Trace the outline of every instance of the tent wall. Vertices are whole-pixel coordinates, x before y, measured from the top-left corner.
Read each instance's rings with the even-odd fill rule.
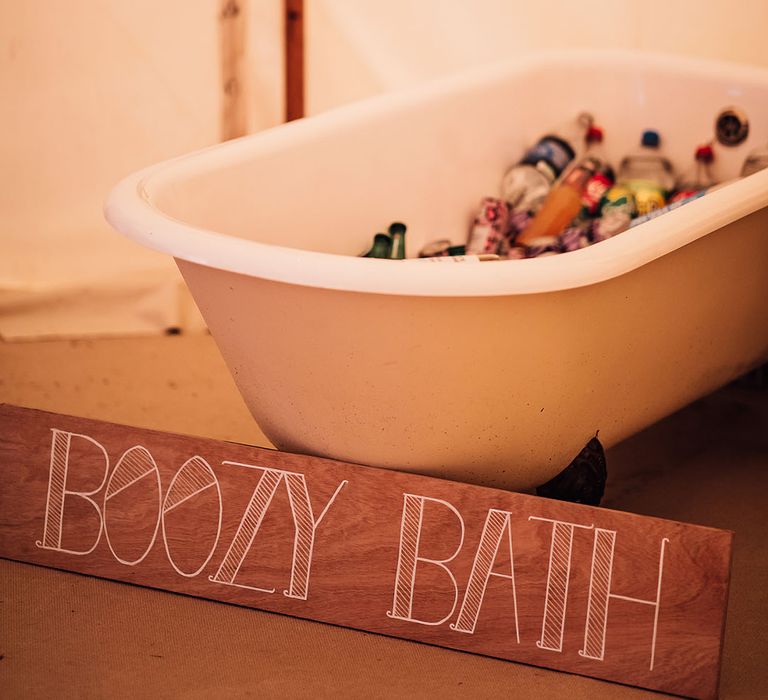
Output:
[[[102,217],[102,202],[118,179],[143,166],[219,142],[222,132],[222,93],[221,0],[47,0],[43,2],[0,2],[0,228],[0,335],[7,339],[53,336],[153,333],[175,326],[201,325],[171,259],[140,247],[114,233]],[[245,32],[249,38],[248,61],[244,61],[242,94],[249,132],[280,123],[281,106],[280,4],[259,1],[248,4]]]
[[[489,0],[307,0],[310,38],[308,50],[309,70],[308,101],[311,114],[385,90],[411,85],[468,67],[519,55],[538,49],[574,47],[591,48],[638,48],[768,66],[766,31],[768,27],[768,3],[763,0],[642,0],[615,0],[609,3],[602,0],[539,0],[535,2]]]
[[[0,3],[0,241],[0,335],[7,338],[160,332],[170,326],[199,327],[199,322],[171,260],[119,238],[102,219],[102,201],[113,184],[134,169],[218,142],[224,133],[222,14],[230,0],[48,0],[44,3]],[[570,3],[562,0],[525,3],[502,0],[306,0],[307,111],[311,114],[383,91],[408,86],[473,65],[551,47],[635,47],[768,65],[765,29],[768,25],[768,4],[762,0],[727,1],[661,0]],[[282,0],[235,0],[241,14],[244,42],[238,95],[249,133],[280,123],[282,112]]]

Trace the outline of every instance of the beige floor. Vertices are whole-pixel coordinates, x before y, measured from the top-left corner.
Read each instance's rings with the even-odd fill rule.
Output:
[[[640,698],[660,695],[603,682],[176,595],[0,560],[0,697],[157,698],[186,697],[435,697]],[[608,452],[609,478],[605,506],[735,530],[736,539],[721,688],[722,698],[768,698],[768,553],[766,507],[768,488],[768,390],[732,385],[683,410]],[[202,335],[146,339],[0,344],[0,401],[158,429],[264,445],[269,444],[250,418],[210,337]]]

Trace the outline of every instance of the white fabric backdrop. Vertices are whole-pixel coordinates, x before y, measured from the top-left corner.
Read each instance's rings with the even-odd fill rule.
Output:
[[[101,207],[111,187],[135,169],[218,142],[220,134],[218,0],[46,0],[42,2],[1,2],[0,7],[0,288],[0,335],[6,339],[164,332],[165,327],[201,325],[171,258],[145,249],[114,233],[104,220]],[[252,2],[248,9],[250,44],[246,97],[251,131],[279,123],[282,50],[279,34],[280,2],[271,0]]]
[[[0,335],[7,339],[39,337],[162,332],[168,326],[201,326],[171,260],[133,244],[112,233],[100,214],[107,191],[124,175],[143,166],[217,142],[220,134],[218,0],[47,0],[41,3],[0,1],[0,297]],[[549,47],[635,47],[714,57],[768,66],[768,3],[763,0],[648,0],[511,2],[504,0],[306,0],[307,109],[310,114],[387,90],[412,85],[462,68]],[[245,93],[250,131],[279,124],[282,112],[282,0],[244,0],[247,23]]]

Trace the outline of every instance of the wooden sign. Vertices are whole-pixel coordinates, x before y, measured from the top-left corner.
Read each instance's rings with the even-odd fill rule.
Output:
[[[211,440],[145,430],[11,406],[0,406],[0,556],[325,622],[692,697],[713,698],[717,693],[732,544],[730,532],[397,472]]]

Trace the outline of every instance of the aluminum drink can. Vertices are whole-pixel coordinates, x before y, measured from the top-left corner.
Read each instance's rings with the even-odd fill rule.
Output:
[[[508,227],[504,241],[500,247],[500,251],[507,256],[510,250],[515,247],[515,241],[518,235],[523,232],[532,220],[533,216],[527,211],[526,210],[514,211],[510,216],[508,222]]]
[[[633,180],[628,180],[623,183],[632,193],[634,197],[637,214],[642,216],[651,212],[657,209],[663,208],[666,204],[666,199],[665,190],[656,182],[651,180],[635,179]]]
[[[573,226],[566,229],[560,234],[559,239],[560,246],[564,252],[569,252],[581,249],[590,245],[589,234],[589,226],[579,225],[581,226]]]
[[[607,193],[615,183],[615,175],[613,169],[608,165],[601,165],[594,173],[587,182],[582,194],[582,202],[583,206],[582,213],[584,217],[595,217],[599,215],[604,198]]]
[[[592,230],[592,237],[594,242],[605,240],[619,233],[628,229],[632,218],[637,214],[634,194],[630,189],[621,185],[616,185],[606,193],[601,209],[601,217],[595,221]]]
[[[676,191],[674,195],[669,199],[669,204],[673,204],[677,202],[684,201],[696,196],[697,194],[702,193],[707,189],[705,188],[685,188]]]
[[[487,197],[482,200],[480,210],[474,221],[466,248],[466,254],[496,253],[505,237],[508,226],[510,211],[509,205],[504,201],[497,198]]]
[[[525,246],[526,258],[537,258],[561,253],[563,250],[560,240],[558,236],[541,236],[532,240]]]
[[[710,190],[706,189],[702,189],[685,198],[674,201],[662,208],[654,210],[648,213],[638,217],[631,222],[630,228],[632,228],[678,208],[705,195]]]
[[[426,244],[419,253],[420,258],[442,257],[446,256],[463,255],[466,251],[466,246],[463,244],[459,245],[455,245],[448,239],[439,239]]]

